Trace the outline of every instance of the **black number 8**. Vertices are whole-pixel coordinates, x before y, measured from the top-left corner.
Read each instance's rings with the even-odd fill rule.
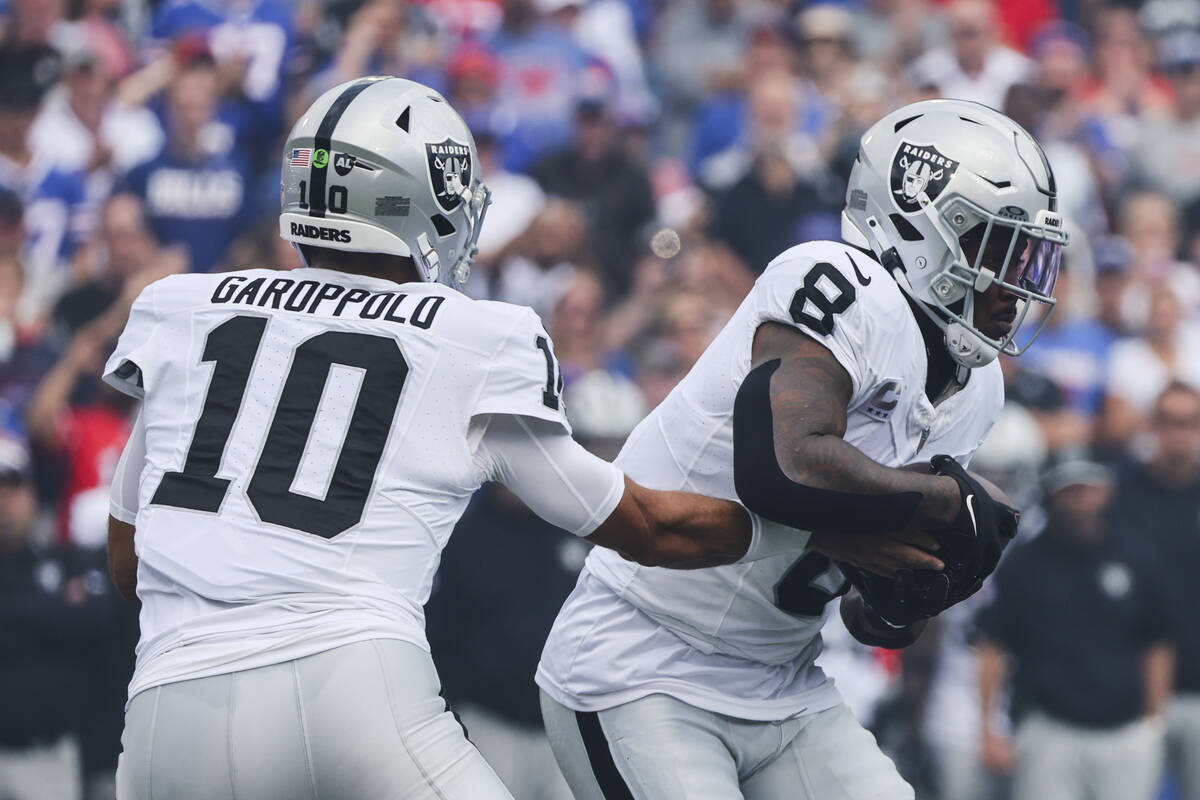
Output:
[[[790,307],[790,315],[794,322],[803,325],[824,336],[830,335],[834,329],[834,316],[847,310],[856,300],[856,288],[838,269],[828,262],[819,262],[812,267],[805,277],[801,288],[794,294]],[[831,300],[817,285],[818,281],[824,276],[838,289],[838,295]],[[804,311],[806,303],[810,303],[818,310],[822,312],[822,316],[816,317]]]

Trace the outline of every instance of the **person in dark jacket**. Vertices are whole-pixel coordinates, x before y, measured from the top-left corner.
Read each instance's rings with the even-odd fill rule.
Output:
[[[598,261],[606,283],[619,294],[628,290],[635,261],[642,248],[643,234],[655,215],[654,194],[647,176],[648,168],[626,152],[620,131],[604,97],[586,97],[576,107],[574,137],[567,146],[551,153],[533,166],[530,173],[547,194],[571,200],[582,205]]]
[[[1020,799],[1151,800],[1158,785],[1162,764],[1165,703],[1170,689],[1172,631],[1160,565],[1144,543],[1111,534],[1104,515],[1113,491],[1110,471],[1094,462],[1071,460],[1052,468],[1043,480],[1048,518],[1046,529],[1028,544],[1018,545],[1004,560],[991,583],[992,599],[978,619],[983,639],[979,652],[983,759],[991,770],[1014,770],[1014,797]],[[1012,746],[992,728],[997,699],[1009,664],[1012,668],[1012,713],[1016,736]]]
[[[91,759],[93,741],[88,738],[95,708],[106,700],[93,691],[92,675],[96,650],[109,641],[116,605],[103,566],[90,563],[73,552],[39,548],[34,541],[35,500],[27,451],[21,441],[0,437],[0,798],[7,800],[76,800],[83,795],[82,763]],[[124,685],[111,687],[110,704],[123,705]],[[115,733],[110,729],[99,749],[115,750]],[[110,752],[110,768],[115,770],[115,752]]]
[[[1166,587],[1172,613],[1176,619],[1176,663],[1174,691],[1167,708],[1168,752],[1181,781],[1179,800],[1200,800],[1200,627],[1195,624],[1196,609],[1200,607],[1200,582],[1195,578],[1200,564],[1200,393],[1184,383],[1172,383],[1158,396],[1148,423],[1156,447],[1148,463],[1128,462],[1121,467],[1111,514],[1114,534],[1146,541],[1155,548],[1165,569]]]

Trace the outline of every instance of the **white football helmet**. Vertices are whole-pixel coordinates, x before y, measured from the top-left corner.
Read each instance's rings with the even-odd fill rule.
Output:
[[[865,132],[849,181],[841,231],[846,242],[873,251],[906,292],[945,332],[947,349],[958,364],[975,368],[991,362],[1001,352],[1014,356],[1024,352],[1044,327],[1055,302],[1052,293],[1064,246],[1070,241],[1056,208],[1055,180],[1043,151],[1029,133],[1006,116],[980,104],[956,100],[929,100],[910,104],[889,114]],[[999,338],[988,337],[973,321],[976,293],[986,291],[993,282],[1018,298],[1017,315],[1008,333]],[[1018,344],[1015,337],[1034,304],[1045,308],[1032,334]]]
[[[282,164],[280,234],[287,241],[341,250],[411,256],[425,281],[439,281],[460,288],[467,279],[490,193],[482,181],[474,138],[460,115],[435,91],[416,82],[381,75],[349,81],[322,94],[292,128],[285,145]]]

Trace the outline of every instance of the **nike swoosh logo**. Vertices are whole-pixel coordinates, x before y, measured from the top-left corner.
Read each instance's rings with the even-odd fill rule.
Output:
[[[970,516],[974,535],[978,537],[978,529],[974,507],[974,494],[972,494],[967,497],[966,502],[967,509]]]
[[[854,259],[850,257],[851,264],[859,283],[863,286],[869,285],[872,281],[872,279],[864,276],[859,269]]]

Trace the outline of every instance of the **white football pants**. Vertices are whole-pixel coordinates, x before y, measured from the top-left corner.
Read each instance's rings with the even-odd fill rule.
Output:
[[[574,712],[541,693],[544,722],[559,764],[577,800],[868,800],[912,800],[914,792],[845,705],[776,722],[747,721],[702,710],[660,693],[599,712]]]
[[[271,666],[159,686],[137,694],[127,711],[117,778],[118,800],[425,800],[511,800],[511,794],[469,741],[439,695],[440,685],[431,657],[415,645],[395,640],[369,640]]]

